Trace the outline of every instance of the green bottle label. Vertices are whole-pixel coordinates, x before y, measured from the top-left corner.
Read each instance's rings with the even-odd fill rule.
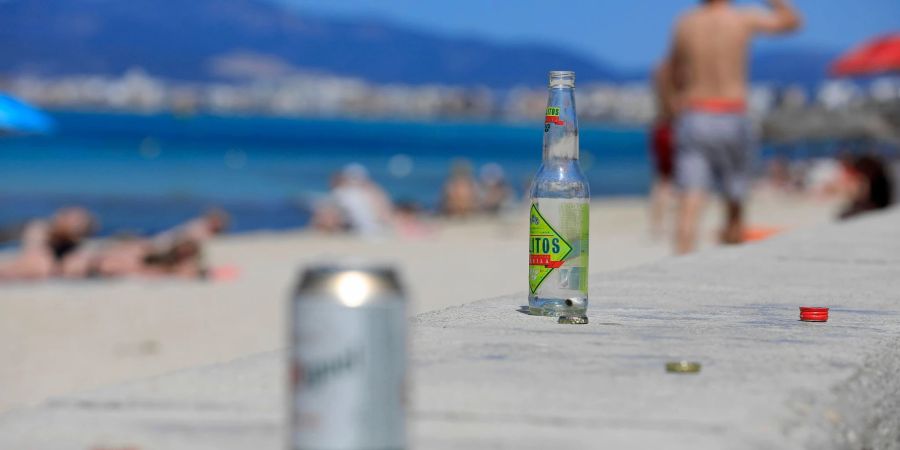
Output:
[[[562,266],[566,257],[572,250],[571,246],[545,219],[534,204],[531,208],[530,217],[529,281],[531,293],[536,293],[537,289],[552,271]]]

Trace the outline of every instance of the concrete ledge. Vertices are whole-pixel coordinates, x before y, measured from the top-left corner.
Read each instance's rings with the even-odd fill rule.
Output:
[[[764,243],[671,259],[636,269],[593,277],[589,326],[564,326],[516,311],[525,302],[524,292],[417,316],[412,322],[413,405],[411,409],[413,448],[432,449],[664,448],[691,449],[900,448],[900,211],[891,211],[850,222],[777,238]],[[0,417],[0,448],[65,448],[124,447],[180,449],[281,448],[283,406],[282,353],[275,352],[57,399],[39,408],[11,412]],[[831,307],[830,321],[823,324],[797,321],[801,304]],[[666,374],[664,362],[681,358],[703,363],[698,375]]]

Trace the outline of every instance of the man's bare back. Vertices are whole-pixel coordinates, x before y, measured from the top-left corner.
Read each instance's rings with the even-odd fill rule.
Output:
[[[743,238],[743,203],[752,180],[752,163],[757,152],[750,123],[746,116],[745,105],[747,93],[748,49],[752,37],[759,33],[785,33],[800,26],[799,16],[786,0],[768,0],[770,10],[734,8],[727,0],[704,0],[701,5],[685,15],[677,22],[670,55],[660,71],[663,76],[656,84],[665,83],[666,73],[669,85],[659,91],[671,97],[677,119],[675,178],[680,191],[680,197],[675,249],[679,253],[691,252],[696,241],[697,225],[707,191],[715,186],[726,200],[726,221],[721,240],[726,243],[740,243]]]
[[[748,50],[751,39],[756,33],[784,33],[799,27],[799,17],[785,0],[770,0],[771,11],[763,11],[758,9],[736,8],[727,0],[710,0],[686,14],[676,24],[671,56],[674,80],[682,105],[712,100],[720,101],[743,102],[747,94]]]

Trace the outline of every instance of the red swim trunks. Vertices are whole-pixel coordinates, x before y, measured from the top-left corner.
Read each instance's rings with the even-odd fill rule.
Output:
[[[655,167],[657,175],[663,178],[671,178],[673,171],[674,149],[674,140],[672,123],[669,120],[655,123],[652,130],[651,139],[652,152],[654,157]]]

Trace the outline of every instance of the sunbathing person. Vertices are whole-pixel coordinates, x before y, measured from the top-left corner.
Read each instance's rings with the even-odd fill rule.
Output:
[[[117,240],[94,251],[87,251],[82,255],[73,256],[64,266],[63,275],[67,277],[91,277],[170,276],[188,278],[203,278],[230,279],[236,276],[233,269],[221,268],[209,271],[202,262],[202,244],[222,233],[229,225],[229,216],[223,210],[215,208],[209,210],[200,216],[150,238],[140,238],[134,237]]]
[[[43,279],[51,277],[78,278],[110,278],[139,276],[150,277],[210,278],[218,280],[235,279],[238,275],[237,269],[229,266],[221,267],[210,270],[204,265],[202,257],[202,242],[223,231],[227,225],[227,214],[218,210],[213,210],[200,217],[152,238],[129,237],[95,242],[89,246],[80,244],[93,229],[93,220],[86,210],[79,208],[70,208],[58,211],[50,221],[35,221],[27,225],[23,236],[23,251],[8,263],[0,264],[0,279]]]
[[[95,222],[92,216],[86,209],[78,207],[69,207],[57,211],[50,219],[33,221],[26,225],[22,234],[21,252],[11,260],[0,264],[0,279],[42,279],[61,274],[64,263],[95,230]]]
[[[201,245],[196,241],[189,238],[177,238],[169,247],[159,248],[149,241],[137,239],[118,242],[96,253],[89,263],[85,275],[89,277],[118,277],[147,276],[151,277],[168,276],[187,278],[203,278],[207,272],[202,260]]]
[[[228,214],[224,211],[218,208],[214,208],[207,211],[201,216],[177,226],[154,237],[154,242],[161,246],[168,247],[174,245],[174,242],[180,239],[189,239],[201,244],[222,233],[227,229],[230,221]]]
[[[865,155],[858,158],[852,164],[855,183],[850,189],[848,201],[840,215],[840,219],[848,219],[862,214],[887,208],[894,203],[894,182],[891,176],[890,167],[878,156]]]

